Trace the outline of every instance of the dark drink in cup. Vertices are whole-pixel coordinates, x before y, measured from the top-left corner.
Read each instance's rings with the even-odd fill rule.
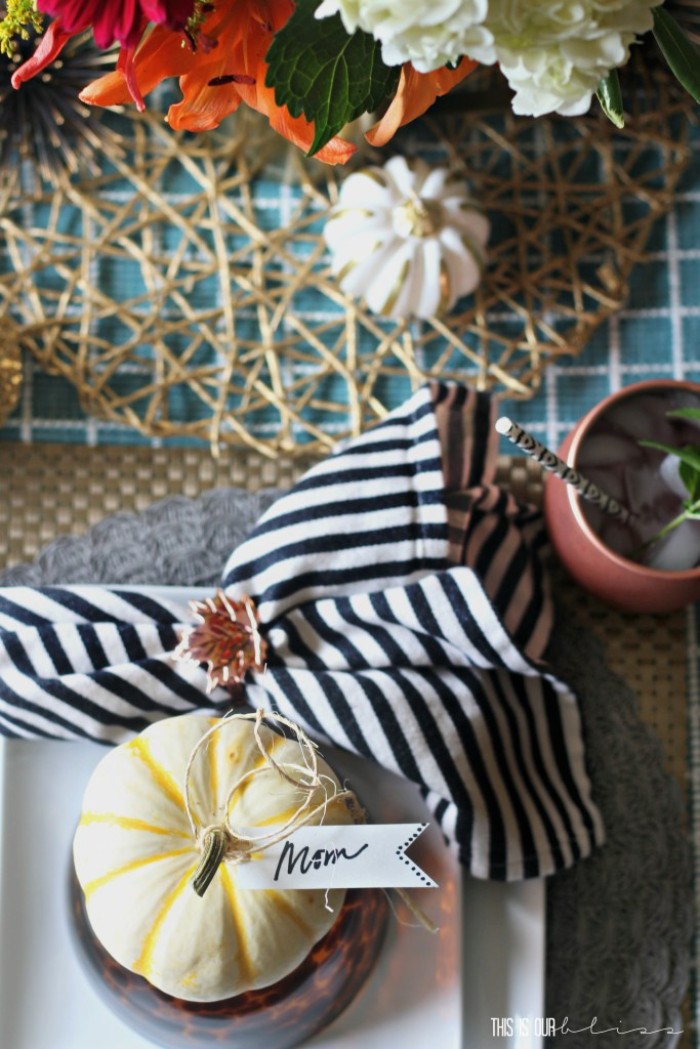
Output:
[[[685,408],[700,409],[700,398],[679,389],[671,394],[651,391],[619,401],[602,414],[582,441],[577,459],[577,467],[588,477],[631,511],[630,520],[626,524],[589,503],[582,503],[582,512],[592,529],[606,546],[622,556],[654,568],[670,571],[682,571],[693,568],[700,562],[700,520],[686,520],[654,542],[654,537],[682,512],[684,500],[689,494],[679,474],[679,459],[658,449],[645,446],[642,442],[650,440],[676,448],[688,445],[700,448],[700,421],[668,416],[669,410]]]

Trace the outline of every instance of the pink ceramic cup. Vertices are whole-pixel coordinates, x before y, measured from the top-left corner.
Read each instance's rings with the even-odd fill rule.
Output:
[[[546,525],[554,551],[569,573],[580,586],[614,607],[633,612],[666,613],[700,600],[700,567],[682,571],[665,571],[638,564],[625,558],[604,545],[592,529],[582,512],[582,499],[572,487],[555,476],[547,475],[544,492],[544,510]],[[694,392],[700,397],[700,384],[670,380],[650,380],[625,387],[606,398],[579,421],[559,448],[559,455],[574,468],[586,437],[604,413],[623,399],[652,392],[683,390]]]

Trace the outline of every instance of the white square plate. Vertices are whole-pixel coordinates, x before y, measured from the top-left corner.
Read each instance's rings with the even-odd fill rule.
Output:
[[[534,1019],[544,1016],[544,881],[508,884],[478,882],[464,875],[432,825],[412,848],[412,854],[441,887],[435,890],[415,890],[415,899],[440,928],[437,936],[400,922],[412,920],[400,906],[400,921],[391,920],[382,954],[370,980],[347,1011],[306,1045],[315,1049],[356,1049],[360,1037],[363,1049],[425,1049],[439,1035],[439,1049],[541,1049],[540,1037],[516,1035],[518,1018],[530,1018],[529,1031],[534,1032]],[[0,1047],[6,1049],[152,1049],[152,1044],[125,1027],[95,995],[73,954],[68,931],[67,875],[72,837],[87,779],[105,749],[89,742],[1,741],[0,746]],[[360,790],[376,821],[427,821],[429,817],[416,787],[365,761],[323,748],[332,766]],[[510,1019],[514,1034],[509,1037],[497,1022]],[[161,588],[176,600],[186,595],[176,588]],[[200,595],[187,590],[188,600]]]

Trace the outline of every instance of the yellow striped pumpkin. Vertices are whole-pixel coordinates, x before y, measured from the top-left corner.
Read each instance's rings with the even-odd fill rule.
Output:
[[[341,889],[328,893],[329,912],[323,890],[246,890],[238,885],[237,864],[225,856],[206,892],[200,897],[190,883],[201,858],[201,833],[194,834],[185,804],[185,769],[194,747],[218,720],[201,715],[189,714],[156,722],[134,739],[109,751],[94,771],[85,792],[81,817],[74,841],[74,862],[92,929],[106,950],[124,967],[145,977],[152,985],[175,997],[199,1002],[219,1000],[274,983],[296,968],[335,921],[345,895]],[[201,749],[192,765],[189,792],[191,812],[197,831],[223,821],[229,792],[248,771],[267,763],[255,741],[252,722],[227,718]],[[268,766],[267,772],[249,778],[230,797],[228,814],[233,827],[267,830],[282,826],[300,804],[300,791]],[[265,744],[278,764],[300,764],[300,745],[262,726]],[[341,800],[330,804],[323,818],[326,823],[352,823],[352,814]],[[320,757],[317,769],[339,789],[338,780]],[[322,788],[317,788],[312,805],[323,801]]]

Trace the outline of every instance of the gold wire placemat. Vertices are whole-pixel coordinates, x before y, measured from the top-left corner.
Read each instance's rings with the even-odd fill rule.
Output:
[[[219,133],[175,136],[155,111],[104,116],[118,126],[101,140],[100,164],[94,172],[58,172],[50,182],[24,179],[21,169],[0,173],[0,320],[6,352],[24,350],[46,371],[63,376],[77,390],[84,414],[155,437],[191,437],[274,455],[325,454],[337,441],[360,432],[429,377],[454,378],[522,398],[533,396],[549,363],[579,353],[599,324],[624,304],[633,267],[643,260],[653,222],[671,206],[675,187],[689,158],[688,131],[693,104],[666,71],[640,69],[626,128],[617,131],[599,111],[572,120],[518,118],[472,91],[472,76],[457,111],[431,116],[391,146],[450,166],[492,218],[493,232],[485,278],[476,293],[444,317],[417,322],[379,317],[339,289],[324,252],[323,225],[341,180],[337,172],[285,150],[259,119],[237,117]],[[365,150],[360,162],[384,163],[388,155]]]

